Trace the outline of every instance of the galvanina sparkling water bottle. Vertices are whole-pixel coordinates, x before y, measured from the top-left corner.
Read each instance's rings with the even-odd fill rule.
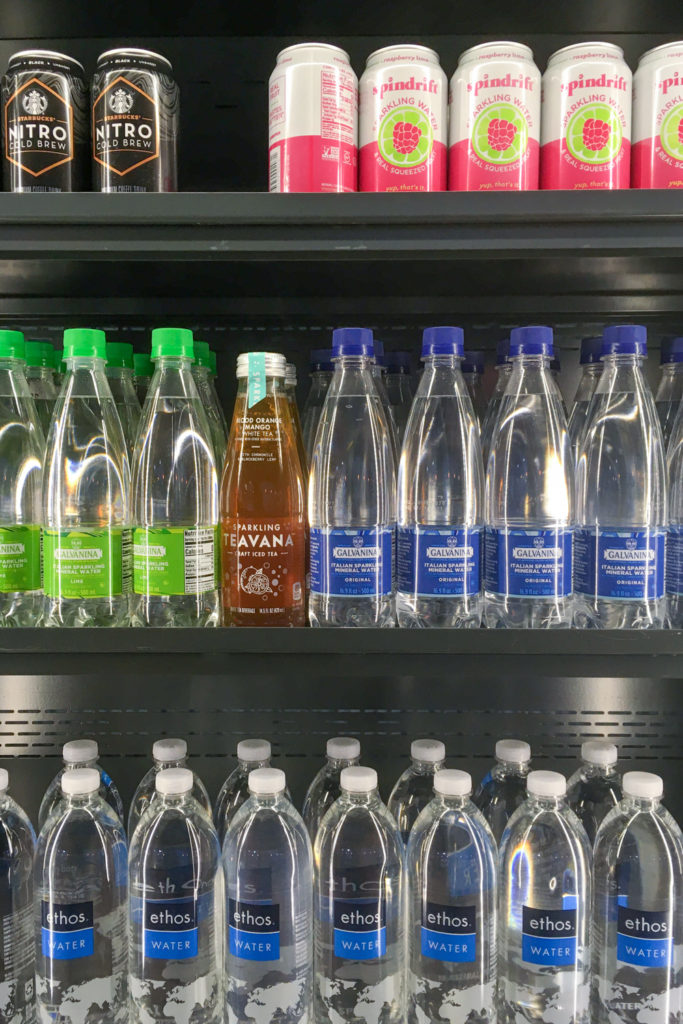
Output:
[[[450,1020],[478,1024],[491,1024],[495,1017],[497,901],[497,848],[489,827],[480,812],[471,801],[472,781],[468,773],[457,770],[439,770],[434,777],[434,798],[423,811],[412,830],[407,852],[408,920],[407,1024],[439,1024]]]
[[[308,394],[304,404],[302,415],[302,432],[307,461],[310,466],[312,458],[317,429],[329,385],[333,375],[332,350],[320,349],[311,351],[310,358],[310,374],[311,382]]]
[[[386,352],[384,358],[386,372],[385,384],[396,426],[399,446],[402,444],[408,419],[412,405],[414,394],[411,377],[411,353],[406,351]]]
[[[0,769],[0,898],[2,910],[1,919],[3,939],[3,955],[0,970],[0,986],[3,1020],[9,1024],[31,1024],[35,1019],[35,946],[33,888],[33,862],[36,838],[33,828],[26,814],[8,793],[9,777],[6,769]]]
[[[593,1024],[589,1015],[590,981],[589,929],[591,892],[591,854],[589,842],[581,823],[566,802],[566,779],[557,772],[533,771],[528,775],[528,798],[510,819],[503,837],[500,853],[500,882],[498,963],[499,981],[499,1024],[525,1024],[531,1020],[540,1024]]]
[[[54,379],[54,351],[51,343],[38,340],[25,340],[26,375],[29,391],[34,401],[42,431],[46,436],[51,422],[54,406],[58,392]]]
[[[184,739],[164,738],[154,742],[152,751],[153,763],[138,785],[130,805],[128,819],[128,837],[130,842],[140,819],[156,795],[156,778],[161,771],[172,768],[187,768],[187,743]],[[192,776],[194,780],[191,795],[205,812],[211,817],[211,802],[205,785],[195,771]]]
[[[674,426],[668,452],[669,502],[669,525],[666,550],[666,580],[668,625],[673,629],[683,629],[683,403],[682,401]]]
[[[105,374],[106,346],[104,331],[72,328],[64,333],[64,352],[68,370],[57,401],[47,443],[43,489],[44,529],[43,533],[44,603],[44,624],[48,626],[128,626],[131,579],[130,483],[129,461],[121,424]]]
[[[0,330],[0,627],[37,626],[42,614],[41,565],[42,479],[45,444],[38,416],[24,373],[24,337],[19,331]]]
[[[497,380],[487,406],[481,428],[481,444],[484,467],[486,467],[492,439],[497,428],[497,420],[502,402],[512,370],[512,364],[509,358],[509,339],[504,339],[498,343],[496,353],[496,360]]]
[[[98,743],[91,739],[78,739],[66,742],[62,749],[63,766],[58,772],[48,787],[41,802],[38,820],[41,829],[58,804],[63,800],[62,781],[64,774],[77,769],[91,768],[97,770],[100,776],[99,796],[106,802],[120,820],[124,822],[124,805],[118,789],[113,780],[99,763],[99,752]]]
[[[481,428],[486,411],[487,403],[484,391],[485,356],[483,351],[468,350],[464,354],[462,365],[463,376],[471,399],[477,423]]]
[[[342,328],[333,332],[335,372],[329,387],[316,438],[309,482],[309,510],[311,565],[310,621],[312,626],[394,627],[393,555],[396,513],[395,460],[389,425],[376,386],[372,368],[372,331],[364,328]]]
[[[388,809],[395,819],[403,840],[407,844],[413,826],[422,811],[432,801],[434,789],[434,774],[444,767],[446,752],[445,745],[441,741],[427,738],[414,740],[411,744],[411,764],[401,775],[395,784],[387,804]]]
[[[194,774],[186,768],[168,768],[155,775],[156,796],[143,815],[131,840],[129,863],[129,969],[130,1021],[134,1024],[145,1024],[161,1015],[168,1024],[222,1024],[222,954],[224,935],[224,881],[218,841],[213,823],[193,797]]]
[[[219,475],[222,470],[227,446],[227,429],[222,411],[218,402],[216,393],[212,383],[211,354],[208,343],[195,340],[194,345],[195,361],[192,366],[192,374],[208,421],[211,439],[216,459],[216,464]]]
[[[485,590],[485,621],[488,628],[569,628],[572,623],[572,536],[574,524],[574,465],[560,393],[548,367],[553,351],[552,328],[535,326],[513,329],[509,345],[513,368],[501,406],[486,469],[484,586]]]
[[[407,425],[398,472],[397,581],[396,607],[399,627],[480,628],[483,608],[480,563],[480,546],[483,518],[483,471],[478,424],[461,369],[463,354],[463,331],[456,327],[434,327],[424,330],[421,356],[425,366]]]
[[[238,764],[229,774],[222,786],[214,806],[214,821],[222,848],[227,829],[233,817],[249,796],[248,776],[254,769],[270,767],[271,745],[269,741],[261,739],[249,739],[238,742],[237,753]]]
[[[38,1020],[44,1024],[82,1024],[86,1021],[96,1021],[100,1024],[127,1024],[127,850],[124,830],[120,820],[98,794],[100,775],[95,769],[86,768],[65,772],[62,781],[64,798],[48,818],[39,835],[34,867],[35,925],[38,935],[36,966]]]
[[[480,810],[491,829],[497,844],[500,844],[504,831],[511,816],[526,799],[527,781],[531,763],[531,748],[527,742],[513,739],[505,739],[497,742],[495,748],[495,763],[479,785],[472,800]]]
[[[593,740],[583,743],[581,750],[582,766],[569,778],[567,786],[567,797],[569,805],[579,818],[585,829],[591,845],[593,845],[599,826],[608,813],[618,804],[622,797],[622,786],[621,773],[617,770],[618,752],[616,745],[604,740]]]
[[[133,378],[134,368],[132,344],[121,342],[107,342],[106,351],[107,358],[106,375],[121,423],[130,460],[132,458],[141,417],[141,406],[135,388]]]
[[[309,787],[304,800],[302,815],[312,841],[314,843],[321,820],[341,794],[340,772],[345,768],[359,763],[361,749],[360,740],[350,737],[336,737],[328,740],[326,746],[326,762],[316,775]]]
[[[645,326],[618,325],[605,328],[602,347],[604,368],[591,401],[577,465],[577,526],[574,558],[575,626],[587,628],[662,628],[666,615],[664,564],[667,517],[667,484],[661,429],[650,390],[641,367],[647,351]]]
[[[655,403],[662,431],[665,452],[670,440],[675,420],[683,398],[683,337],[676,337],[661,345],[661,376],[655,396]]]
[[[358,765],[343,769],[341,776],[342,794],[322,821],[315,843],[314,922],[316,976],[314,986],[314,1017],[316,1024],[356,1024],[360,1019],[367,1024],[405,1024],[404,990],[404,847],[394,819],[379,797],[376,770]]]
[[[278,769],[261,767],[249,774],[249,798],[232,820],[224,842],[223,859],[226,882],[227,937],[225,963],[227,1024],[270,1024],[276,1020],[293,1024],[312,1024],[311,1006],[313,979],[312,906],[312,849],[303,820],[287,796],[285,773]]]
[[[643,772],[627,772],[623,778],[624,800],[604,819],[597,836],[594,851],[594,895],[592,921],[593,964],[592,1024],[611,1024],[615,1022],[646,1021],[650,1024],[674,1024],[683,1018],[683,836],[677,823],[661,803],[663,788],[661,777]]]
[[[390,434],[390,438],[393,446],[395,462],[397,466],[400,450],[397,425],[394,416],[393,408],[391,404],[386,386],[386,371],[383,342],[375,338],[373,342],[373,349],[374,361],[372,367],[373,376],[379,397],[384,411]]]
[[[573,451],[576,458],[585,427],[589,405],[603,368],[601,360],[602,344],[602,337],[587,337],[582,339],[580,353],[580,360],[581,374],[573,402],[568,424],[568,428]]]
[[[144,404],[154,371],[154,368],[149,353],[134,353],[133,359],[134,369],[134,385],[141,408]]]
[[[191,330],[161,327],[152,331],[152,359],[157,365],[145,406],[134,456],[132,492],[134,533],[132,620],[133,626],[196,627],[216,627],[220,622],[218,477],[207,418],[192,375],[193,343]]]

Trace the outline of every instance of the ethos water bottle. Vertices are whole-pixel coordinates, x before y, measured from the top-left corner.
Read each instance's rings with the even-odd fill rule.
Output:
[[[432,739],[418,739],[411,742],[411,764],[401,775],[394,786],[387,804],[388,809],[395,819],[403,840],[407,844],[413,826],[422,811],[433,799],[435,773],[444,767],[446,752],[444,742]]]
[[[662,343],[660,359],[661,366],[659,382],[655,396],[655,404],[662,431],[664,446],[666,450],[670,440],[675,419],[679,410],[683,396],[683,337],[677,337]]]
[[[26,379],[29,391],[34,401],[40,424],[44,435],[48,432],[58,391],[54,378],[54,351],[51,343],[37,340],[25,340]]]
[[[666,582],[668,623],[671,628],[678,629],[683,628],[683,402],[681,404],[673,429],[668,453],[669,501],[669,524],[666,549]]]
[[[567,786],[567,798],[570,806],[582,822],[592,846],[602,820],[618,804],[622,797],[621,774],[617,771],[618,751],[616,745],[604,740],[585,741],[581,749],[582,766],[569,778]]]
[[[33,891],[33,863],[36,839],[33,828],[26,814],[8,793],[9,775],[5,769],[0,769],[0,918],[3,940],[3,952],[0,964],[0,1002],[3,1020],[8,1024],[31,1024],[35,1019],[35,945]]]
[[[238,764],[230,773],[224,782],[215,803],[214,812],[214,821],[222,848],[224,838],[232,818],[249,796],[248,783],[249,774],[255,769],[270,767],[271,745],[269,741],[260,739],[241,740],[237,746],[237,754]]]
[[[360,758],[361,748],[359,740],[351,737],[338,737],[327,740],[326,751],[326,761],[311,783],[305,796],[302,815],[312,841],[314,843],[320,823],[333,804],[341,795],[340,777],[344,768],[357,764]]]
[[[311,351],[310,359],[310,387],[304,405],[302,415],[302,432],[307,461],[309,465],[312,459],[316,434],[327,392],[333,373],[332,351],[325,349]]]
[[[130,805],[128,819],[128,839],[131,840],[140,819],[156,795],[156,779],[161,771],[172,768],[188,768],[187,743],[184,739],[164,738],[154,742],[152,750],[153,764],[143,777],[137,787]],[[203,782],[197,773],[193,773],[192,796],[203,810],[211,817],[211,802]]]
[[[141,414],[141,407],[135,388],[133,378],[134,369],[132,344],[120,342],[107,342],[106,349],[107,362],[105,372],[121,423],[129,457],[132,460]]]
[[[40,806],[38,821],[40,829],[63,797],[62,782],[64,774],[76,769],[92,768],[98,771],[100,778],[99,795],[109,806],[120,820],[124,822],[124,806],[118,789],[112,778],[98,762],[99,754],[98,742],[90,739],[69,740],[62,748],[63,767],[58,771],[45,792]]]
[[[602,344],[602,337],[588,337],[581,340],[580,361],[581,374],[573,402],[568,424],[568,428],[575,459],[578,454],[579,443],[581,439],[585,428],[587,415],[590,402],[603,369],[601,360]]]
[[[385,352],[384,363],[386,371],[385,384],[396,427],[399,446],[402,444],[414,394],[411,377],[411,368],[412,362],[411,353],[404,351]]]
[[[496,351],[496,365],[497,377],[495,385],[487,406],[481,428],[481,445],[485,469],[486,467],[492,439],[497,429],[497,419],[512,369],[512,365],[509,358],[509,339],[504,339],[498,343]]]
[[[505,739],[497,742],[495,748],[495,763],[477,788],[473,800],[492,830],[495,840],[499,845],[510,817],[526,799],[527,791],[527,778],[530,771],[531,759],[531,748],[527,742],[513,739]]]

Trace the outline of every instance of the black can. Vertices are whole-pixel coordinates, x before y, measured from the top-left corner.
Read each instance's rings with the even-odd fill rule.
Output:
[[[127,48],[107,51],[99,57],[92,87],[92,145],[94,190],[105,192],[171,192],[177,190],[177,144],[179,125],[179,89],[172,77],[172,66],[166,58],[146,50]]]
[[[88,92],[83,65],[68,56],[47,50],[17,52],[10,58],[7,71],[2,80],[2,100],[3,178],[5,191],[18,192],[60,192],[83,191],[89,188],[90,171],[88,155]]]

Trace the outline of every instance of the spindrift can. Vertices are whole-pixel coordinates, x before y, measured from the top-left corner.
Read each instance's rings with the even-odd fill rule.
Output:
[[[88,95],[83,68],[78,61],[60,53],[44,50],[18,52],[10,58],[7,71],[2,80],[3,136],[3,177],[5,190],[16,192],[58,192],[81,191],[89,188],[88,143]]]
[[[166,58],[150,51],[132,48],[109,50],[99,56],[92,87],[92,145],[94,190],[106,192],[171,192],[177,190],[177,144],[179,124],[179,89],[172,76],[172,66]]]
[[[632,186],[636,188],[683,188],[683,41],[661,45],[647,52],[641,57],[633,82],[633,117]]]

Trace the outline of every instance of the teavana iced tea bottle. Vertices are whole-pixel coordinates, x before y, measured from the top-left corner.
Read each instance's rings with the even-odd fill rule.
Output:
[[[306,524],[304,475],[298,453],[290,408],[285,389],[286,360],[283,355],[265,352],[239,354],[237,365],[238,390],[228,445],[221,493],[223,590],[224,622],[232,626],[303,626],[305,622],[305,568]]]

